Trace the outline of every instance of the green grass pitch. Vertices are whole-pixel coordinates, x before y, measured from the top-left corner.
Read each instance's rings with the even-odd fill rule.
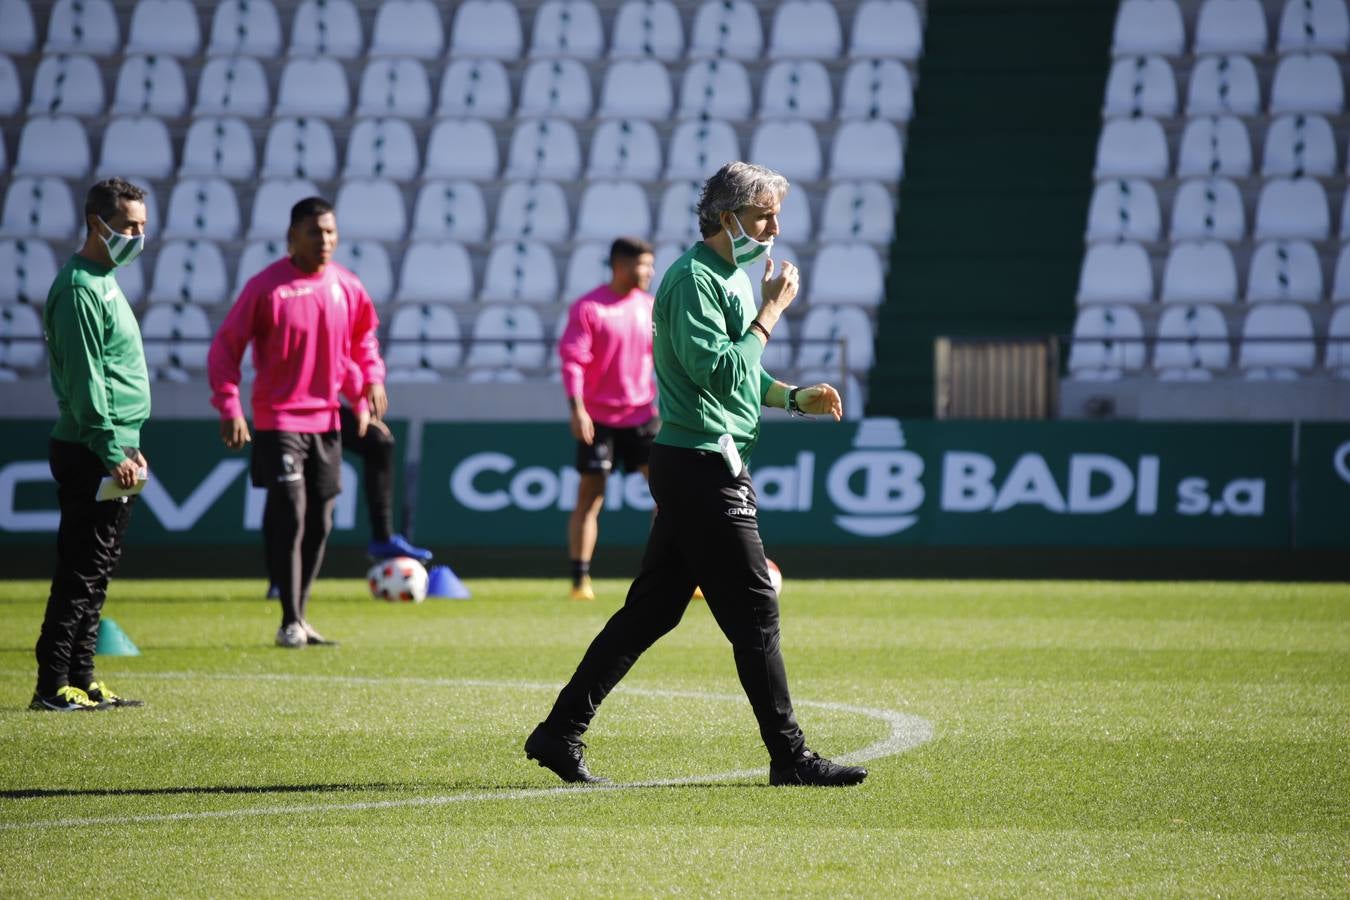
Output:
[[[69,715],[27,712],[46,584],[25,580],[0,583],[0,896],[282,895],[319,896],[897,896],[902,895],[1347,896],[1350,886],[1350,585],[855,581],[793,581],[790,567],[783,602],[784,649],[799,715],[811,746],[836,757],[886,745],[895,721],[929,723],[932,739],[870,759],[871,778],[858,789],[769,789],[765,759],[726,644],[702,604],[693,602],[683,624],[649,651],[603,708],[588,739],[591,769],[620,781],[619,789],[570,788],[522,757],[521,744],[627,586],[600,581],[596,603],[567,602],[563,581],[475,581],[473,600],[394,606],[370,600],[360,581],[321,581],[309,618],[343,646],[286,651],[271,646],[278,618],[259,581],[114,581],[106,611],[141,647],[141,657],[100,657],[100,673],[120,692],[148,700],[146,708]]]

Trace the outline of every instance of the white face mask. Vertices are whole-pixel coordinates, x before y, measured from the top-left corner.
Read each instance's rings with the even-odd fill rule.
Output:
[[[114,267],[121,267],[130,263],[140,255],[144,248],[145,242],[145,234],[133,236],[122,234],[113,230],[101,217],[97,217],[99,222],[109,231],[109,235],[105,236],[100,233],[100,237],[107,248]]]
[[[736,265],[743,268],[759,260],[770,257],[774,239],[770,237],[767,241],[758,241],[748,236],[740,222],[733,217],[740,233],[739,237],[726,230],[731,240],[733,258]]]

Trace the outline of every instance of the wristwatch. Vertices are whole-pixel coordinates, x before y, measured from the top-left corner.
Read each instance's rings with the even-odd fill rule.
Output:
[[[801,388],[799,387],[792,387],[787,394],[787,408],[790,413],[794,413],[801,414],[802,412],[797,400],[797,395]]]

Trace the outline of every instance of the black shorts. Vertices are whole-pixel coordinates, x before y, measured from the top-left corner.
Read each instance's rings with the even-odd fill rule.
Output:
[[[633,472],[647,464],[654,439],[659,431],[661,423],[659,416],[653,416],[649,421],[636,426],[621,429],[595,423],[595,440],[589,445],[578,440],[576,452],[576,469],[583,474],[609,474],[617,461],[625,472]]]
[[[340,432],[304,433],[277,431],[258,431],[253,434],[251,465],[251,477],[253,486],[267,489],[294,484],[303,484],[307,493],[325,500],[340,494],[341,455],[342,449]]]

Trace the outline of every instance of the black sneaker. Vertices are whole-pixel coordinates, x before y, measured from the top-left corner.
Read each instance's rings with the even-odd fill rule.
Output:
[[[121,696],[113,692],[105,682],[94,681],[86,690],[86,695],[101,708],[118,707],[140,707],[144,705],[144,701]]]
[[[822,757],[810,750],[804,750],[794,762],[781,765],[770,765],[770,784],[774,786],[800,785],[805,786],[849,786],[861,783],[868,775],[867,769],[861,767],[840,765]]]
[[[83,690],[69,685],[60,687],[52,696],[43,696],[35,692],[29,706],[29,710],[63,712],[92,711],[100,709],[100,704],[91,699]]]
[[[557,737],[547,732],[541,722],[523,744],[527,759],[536,760],[540,766],[552,771],[566,783],[609,783],[609,779],[592,775],[589,771],[583,757],[584,744],[580,741]]]

